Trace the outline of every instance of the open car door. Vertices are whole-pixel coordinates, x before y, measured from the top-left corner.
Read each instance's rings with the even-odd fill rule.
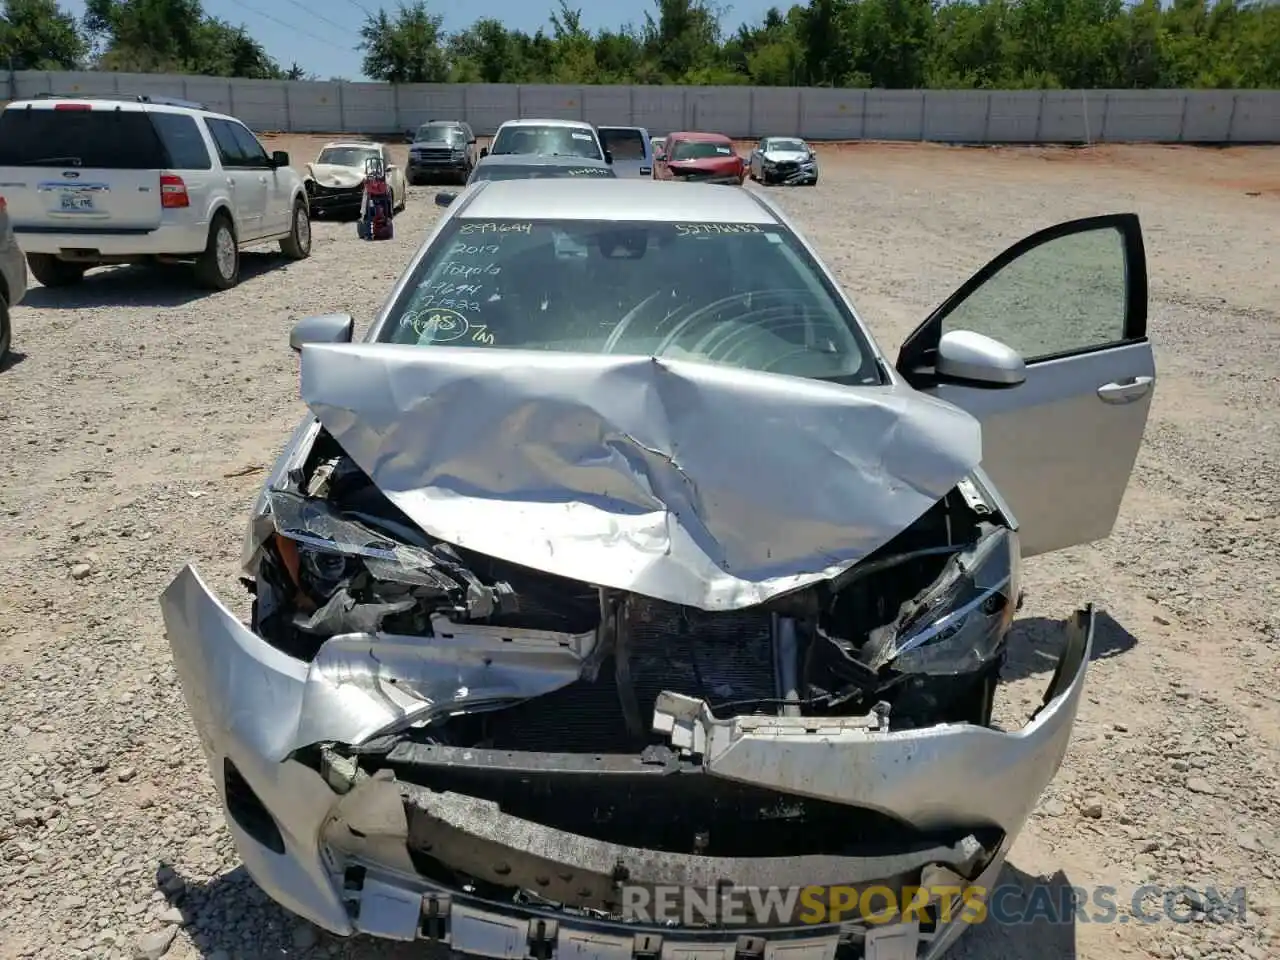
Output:
[[[1155,385],[1154,355],[1146,334],[1148,290],[1145,253],[1139,218],[1134,214],[1116,214],[1061,223],[1020,241],[983,268],[932,313],[902,346],[896,368],[911,384],[972,413],[982,423],[983,467],[1012,511],[1019,526],[1024,557],[1106,538],[1113,528],[1144,432]]]

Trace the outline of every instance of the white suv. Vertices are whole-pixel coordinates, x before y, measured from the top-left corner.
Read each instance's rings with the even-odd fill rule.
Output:
[[[308,197],[285,152],[270,154],[240,121],[182,101],[145,97],[118,99],[48,96],[10,102],[0,114],[0,193],[6,198],[11,222],[36,279],[47,288],[77,283],[91,266],[148,260],[193,261],[198,282],[212,289],[228,289],[239,281],[239,248],[277,239],[285,256],[301,260],[311,253],[311,231]]]

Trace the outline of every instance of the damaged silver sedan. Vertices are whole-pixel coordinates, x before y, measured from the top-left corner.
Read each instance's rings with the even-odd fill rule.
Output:
[[[1087,605],[1063,623],[1059,657],[1038,712],[1016,731],[991,721],[1025,558],[1109,535],[1142,437],[1156,376],[1146,329],[1146,264],[1138,218],[1127,213],[1059,224],[1007,250],[931,314],[890,363],[812,248],[771,202],[746,190],[625,180],[479,182],[463,191],[417,254],[360,344],[349,315],[312,316],[293,330],[309,416],[279,458],[251,515],[244,560],[252,621],[242,624],[187,566],[161,597],[178,673],[236,844],[251,875],[279,903],[336,934],[444,942],[459,952],[495,957],[697,960],[939,957],[963,928],[942,894],[892,921],[775,909],[798,889],[988,887],[1067,748],[1090,656],[1094,615]],[[634,896],[710,889],[774,892],[739,919],[636,915]]]

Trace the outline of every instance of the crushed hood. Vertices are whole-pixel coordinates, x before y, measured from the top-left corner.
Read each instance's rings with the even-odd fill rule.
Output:
[[[980,424],[967,413],[904,387],[850,387],[705,363],[641,357],[381,344],[305,345],[301,361],[301,395],[319,421],[391,501],[431,537],[549,573],[708,610],[737,609],[834,576],[869,554],[919,517],[980,462]]]
[[[362,183],[365,179],[364,170],[341,165],[316,163],[309,163],[307,167],[308,176],[322,186],[331,187],[353,187]]]

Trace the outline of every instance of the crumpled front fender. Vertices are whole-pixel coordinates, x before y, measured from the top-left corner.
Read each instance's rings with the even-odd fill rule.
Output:
[[[191,713],[207,749],[223,753],[242,752],[270,761],[281,762],[297,749],[327,740],[357,745],[383,732],[461,705],[474,710],[513,703],[567,686],[580,676],[594,636],[575,637],[576,645],[560,643],[567,635],[444,623],[450,631],[430,638],[352,633],[329,638],[309,664],[284,654],[247,628],[210,592],[194,568],[188,564],[162,594],[160,602],[173,657]]]

